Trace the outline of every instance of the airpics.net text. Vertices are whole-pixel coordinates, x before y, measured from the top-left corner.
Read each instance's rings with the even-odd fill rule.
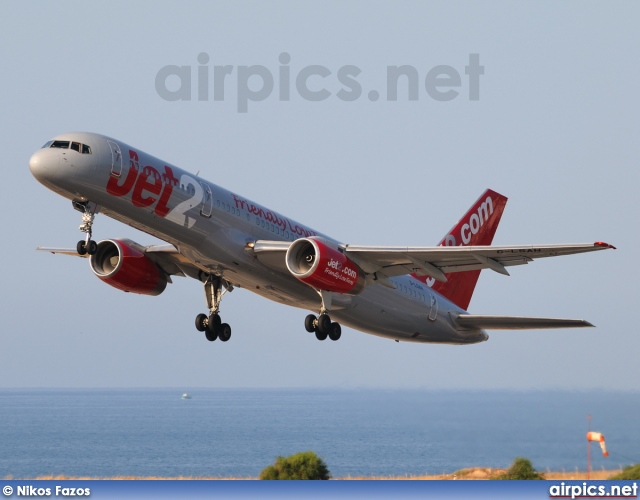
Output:
[[[155,89],[159,97],[166,101],[211,101],[224,101],[234,89],[238,113],[248,113],[250,102],[261,102],[273,97],[282,103],[298,99],[310,102],[319,102],[334,98],[344,102],[355,102],[363,96],[362,70],[357,65],[343,65],[335,72],[323,65],[304,65],[294,64],[289,53],[283,51],[278,58],[279,66],[275,74],[265,65],[211,65],[209,53],[202,52],[196,57],[198,65],[165,65],[155,75]],[[387,65],[384,97],[390,102],[401,100],[418,101],[422,92],[435,101],[446,102],[457,98],[467,86],[468,101],[478,101],[480,97],[480,76],[484,75],[485,67],[480,64],[480,55],[471,53],[463,70],[465,77],[461,77],[461,71],[450,65],[434,65],[421,78],[419,69],[412,65]],[[374,102],[381,98],[381,92],[372,89],[365,93],[368,100]]]

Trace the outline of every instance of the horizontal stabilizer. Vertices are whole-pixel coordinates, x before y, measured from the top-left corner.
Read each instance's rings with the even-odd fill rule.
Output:
[[[564,328],[587,327],[593,327],[594,325],[584,320],[576,319],[564,319],[514,316],[477,315],[457,314],[451,314],[452,320],[457,327],[462,330],[481,329],[507,330],[541,329]]]

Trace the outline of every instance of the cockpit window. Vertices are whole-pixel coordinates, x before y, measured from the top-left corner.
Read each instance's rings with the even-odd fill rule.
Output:
[[[90,146],[78,142],[64,141],[59,140],[55,141],[50,141],[45,144],[42,148],[48,148],[46,147],[54,148],[67,149],[69,148],[83,154],[92,154]]]

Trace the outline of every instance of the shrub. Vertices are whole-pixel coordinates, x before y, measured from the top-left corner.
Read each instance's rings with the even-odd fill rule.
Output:
[[[544,479],[542,475],[535,471],[530,460],[522,457],[518,457],[504,474],[498,477],[497,479],[510,480],[539,480]]]
[[[615,480],[640,480],[640,464],[636,464],[634,465],[625,467],[620,473],[613,476],[608,479]]]
[[[260,473],[259,479],[264,480],[327,480],[331,478],[330,473],[324,461],[311,451],[307,451],[284,457],[278,456],[274,464],[267,467]]]

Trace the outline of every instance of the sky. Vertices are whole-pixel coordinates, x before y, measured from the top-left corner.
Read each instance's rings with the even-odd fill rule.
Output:
[[[638,389],[640,338],[633,324],[638,299],[639,197],[640,46],[637,25],[640,6],[633,2],[177,2],[110,2],[12,3],[0,20],[3,100],[0,140],[5,157],[0,203],[4,240],[0,311],[0,387],[291,387],[562,390]],[[469,309],[473,313],[585,318],[598,327],[589,329],[490,333],[489,342],[468,346],[398,343],[345,328],[339,342],[319,342],[302,327],[306,312],[276,304],[240,289],[226,295],[220,311],[234,331],[230,343],[208,343],[194,327],[194,317],[207,309],[201,283],[178,277],[158,298],[127,294],[103,284],[92,274],[86,260],[34,251],[37,246],[75,247],[81,218],[68,201],[41,186],[28,171],[29,156],[51,137],[69,131],[92,131],[112,136],[349,244],[435,245],[487,187],[510,198],[494,244],[534,244],[607,241],[618,250],[544,260],[513,268],[510,278],[484,270]],[[158,242],[149,236],[98,214],[93,238],[127,237],[144,245]],[[387,68],[403,67],[418,79],[410,92],[405,77],[399,79],[397,99],[387,92]],[[222,91],[214,67],[231,66]],[[208,85],[200,86],[198,74],[208,74]]]

